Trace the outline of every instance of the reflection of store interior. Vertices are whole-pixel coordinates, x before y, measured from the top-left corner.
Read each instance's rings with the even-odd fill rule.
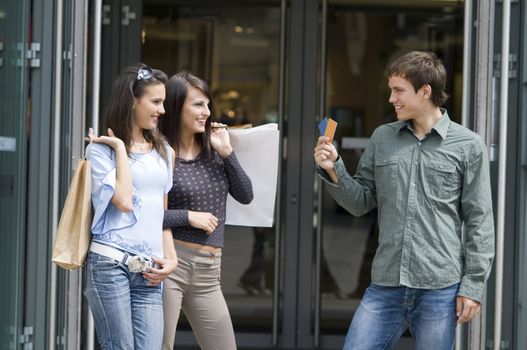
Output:
[[[339,130],[348,136],[369,136],[377,125],[394,120],[393,111],[388,102],[387,80],[385,74],[389,62],[402,53],[412,50],[431,50],[444,58],[449,78],[447,89],[452,97],[447,106],[455,120],[461,120],[459,99],[461,94],[460,85],[457,80],[461,77],[462,63],[462,8],[457,8],[456,12],[452,13],[416,11],[410,11],[406,13],[395,13],[387,11],[358,12],[330,11],[328,21],[327,85],[326,106],[329,113],[333,112],[345,130]],[[339,119],[339,113],[344,115]]]
[[[251,123],[255,125],[276,121],[278,94],[279,26],[279,8],[253,9],[219,9],[208,11],[197,8],[179,9],[174,6],[147,6],[145,10],[143,22],[143,60],[171,74],[181,70],[188,70],[206,78],[211,84],[213,92],[214,111],[217,119],[229,125]],[[453,3],[452,7],[446,7],[447,3],[431,1],[428,5],[409,1],[405,4],[410,9],[405,12],[394,12],[392,8],[372,10],[357,2],[337,1],[328,13],[326,102],[327,112],[345,109],[364,120],[360,124],[361,130],[356,130],[357,122],[351,132],[356,136],[370,134],[379,123],[388,121],[393,117],[387,101],[387,92],[384,74],[388,62],[402,52],[416,49],[433,51],[445,57],[450,79],[448,89],[453,98],[448,107],[455,119],[459,119],[459,105],[460,85],[457,81],[461,76],[462,24],[462,4]],[[348,127],[350,123],[343,119],[342,124]]]
[[[279,39],[279,8],[274,7],[261,9],[217,9],[212,14],[200,12],[200,8],[192,8],[190,14],[184,10],[178,11],[176,7],[168,6],[168,8],[145,8],[143,24],[144,41],[142,50],[143,60],[171,74],[181,70],[188,70],[208,80],[212,87],[214,114],[217,120],[229,125],[248,124],[259,125],[264,123],[277,121]]]

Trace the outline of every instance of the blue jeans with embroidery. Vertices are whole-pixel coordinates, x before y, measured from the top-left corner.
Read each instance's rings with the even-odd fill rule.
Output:
[[[415,350],[454,350],[456,323],[456,297],[459,283],[446,288],[428,290],[403,287],[383,287],[372,283],[366,291],[354,316],[345,341],[344,350],[369,350],[392,349],[405,330],[409,327],[415,342]]]
[[[86,263],[86,287],[84,292],[93,314],[97,336],[102,349],[161,349],[163,334],[163,320],[162,291],[161,286],[151,287],[147,286],[148,282],[140,273],[131,273],[126,266],[110,258],[89,251]]]

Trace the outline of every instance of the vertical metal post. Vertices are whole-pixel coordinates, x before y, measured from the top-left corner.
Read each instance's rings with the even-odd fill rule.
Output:
[[[471,70],[470,66],[472,61],[471,49],[472,39],[472,0],[465,0],[464,5],[464,20],[463,63],[463,69],[462,73],[463,77],[462,100],[462,112],[461,119],[462,125],[469,127],[470,97],[469,90],[470,84]],[[463,341],[463,325],[457,325],[456,330],[455,350],[461,350]]]
[[[69,104],[68,109],[62,112],[69,116],[69,141],[70,151],[65,153],[70,159],[63,159],[63,164],[69,165],[72,172],[77,164],[77,160],[83,157],[84,151],[84,144],[83,139],[85,135],[86,119],[87,75],[88,0],[71,2],[72,19],[71,26],[71,48],[70,69],[64,71],[69,80],[68,92]],[[82,290],[82,270],[69,272],[66,279],[67,291],[67,308],[65,348],[70,349],[80,349],[84,336],[81,332]]]
[[[493,350],[499,350],[501,347],[502,308],[503,288],[503,263],[505,219],[506,195],[507,137],[508,113],[509,56],[510,36],[510,11],[511,7],[510,0],[503,0],[502,5],[502,31],[500,89],[500,109],[499,144],[498,175],[497,212],[496,241],[496,255],[495,259],[496,263],[494,313],[494,333]]]
[[[311,348],[314,343],[313,320],[313,294],[314,276],[312,266],[315,256],[314,203],[316,199],[314,190],[315,180],[313,173],[315,163],[313,157],[313,143],[316,136],[315,117],[318,113],[318,79],[317,75],[320,63],[318,58],[320,42],[316,39],[319,35],[320,5],[320,0],[303,0],[303,17],[301,21],[302,25],[300,29],[301,49],[297,52],[299,61],[291,60],[296,65],[301,63],[300,80],[295,83],[301,86],[295,87],[290,80],[291,94],[293,89],[299,89],[300,110],[291,110],[289,128],[295,128],[299,131],[296,145],[298,149],[297,154],[289,153],[300,162],[298,170],[298,192],[296,201],[298,205],[298,212],[296,232],[297,237],[296,248],[298,253],[297,266],[296,309],[297,324],[296,335],[297,339],[296,348]],[[288,163],[293,160],[290,156]]]
[[[302,139],[302,116],[305,112],[303,106],[303,87],[305,83],[304,69],[306,56],[304,56],[305,44],[304,38],[306,9],[307,5],[311,1],[299,0],[289,0],[289,11],[288,40],[292,40],[288,43],[287,76],[287,110],[284,116],[284,123],[287,129],[287,134],[283,136],[283,150],[282,155],[288,160],[282,164],[285,171],[282,178],[287,184],[282,193],[282,214],[285,218],[282,223],[282,228],[287,234],[280,235],[283,246],[281,254],[281,277],[282,283],[281,294],[282,298],[281,315],[281,325],[282,335],[279,340],[278,345],[283,348],[291,348],[298,347],[297,343],[305,334],[299,335],[299,324],[308,322],[304,319],[302,320],[298,317],[301,291],[306,297],[308,290],[300,291],[298,287],[300,283],[299,274],[300,245],[311,243],[303,236],[301,240],[299,227],[301,220],[300,207],[301,185],[300,181],[302,164],[300,155],[302,151],[301,143]]]
[[[280,291],[281,271],[280,265],[281,239],[281,201],[282,170],[283,142],[281,141],[279,147],[278,179],[277,188],[277,197],[275,224],[275,238],[274,261],[274,280],[272,314],[272,345],[276,347],[278,340],[278,326]],[[286,0],[281,0],[280,15],[279,69],[279,80],[278,103],[278,118],[279,130],[283,133],[285,96],[286,49],[287,7]]]
[[[315,296],[314,319],[314,346],[318,348],[320,341],[320,328],[321,306],[321,287],[320,289],[321,275],[322,245],[322,210],[323,188],[321,179],[317,179],[317,185],[318,189],[317,196],[317,218],[315,256]],[[319,113],[320,117],[323,117],[325,113],[325,102],[326,96],[325,92],[326,82],[326,55],[327,33],[327,0],[322,0],[322,22],[320,42],[320,74],[319,97]]]
[[[470,84],[472,55],[471,56],[472,32],[472,15],[473,9],[472,4],[472,0],[465,0],[464,7],[464,31],[463,54],[463,77],[462,100],[462,116],[461,114],[462,125],[468,126],[470,106],[469,103],[470,97],[469,90]]]
[[[53,163],[52,172],[52,210],[51,217],[52,237],[54,242],[56,235],[56,229],[58,225],[59,213],[59,189],[60,167],[60,157],[62,101],[61,87],[62,85],[62,57],[63,35],[63,0],[56,0],[56,6],[55,52],[54,73],[54,105],[53,110],[54,114],[53,121],[53,152],[52,159]],[[50,269],[51,273],[50,278],[50,301],[48,349],[54,350],[56,346],[56,334],[57,282],[57,266],[50,262],[51,266]]]
[[[93,53],[92,60],[93,64],[92,83],[92,126],[96,134],[99,130],[99,106],[100,82],[101,42],[102,20],[102,0],[94,0],[93,44]]]
[[[471,115],[469,124],[473,127],[473,130],[477,133],[485,140],[487,145],[492,146],[491,129],[493,110],[493,95],[492,61],[494,49],[493,45],[494,33],[494,1],[477,1],[473,3],[475,14],[474,36],[475,44],[473,55],[474,69],[471,81],[474,87]],[[467,339],[467,349],[481,349],[485,348],[486,340],[486,328],[485,324],[487,312],[486,292],[483,299],[482,311],[480,315],[476,316],[468,326]]]
[[[92,96],[91,107],[92,115],[91,122],[95,133],[99,133],[99,106],[100,82],[101,42],[102,20],[102,0],[94,0],[94,10],[93,33],[93,53],[92,60],[93,64],[92,71]],[[89,310],[86,337],[86,346],[87,350],[94,350],[94,336],[95,336],[93,315]]]

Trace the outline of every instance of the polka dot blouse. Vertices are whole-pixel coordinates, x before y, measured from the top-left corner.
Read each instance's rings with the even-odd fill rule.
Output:
[[[233,151],[227,158],[222,159],[214,150],[210,158],[204,153],[200,154],[196,159],[188,160],[177,158],[173,175],[173,186],[168,195],[168,208],[165,212],[163,224],[164,228],[172,227],[173,238],[180,240],[217,247],[223,247],[223,240],[225,220],[226,200],[229,192],[234,199],[243,204],[249,204],[253,198],[253,193],[251,181],[240,165]],[[208,212],[217,217],[219,222],[217,227],[213,233],[209,234],[202,230],[190,226],[188,219],[188,210],[193,211]]]

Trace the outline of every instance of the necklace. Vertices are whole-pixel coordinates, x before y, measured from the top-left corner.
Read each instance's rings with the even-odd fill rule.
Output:
[[[147,150],[148,146],[149,148],[150,143],[146,141],[142,141],[144,142],[132,142],[131,144],[142,152]]]

